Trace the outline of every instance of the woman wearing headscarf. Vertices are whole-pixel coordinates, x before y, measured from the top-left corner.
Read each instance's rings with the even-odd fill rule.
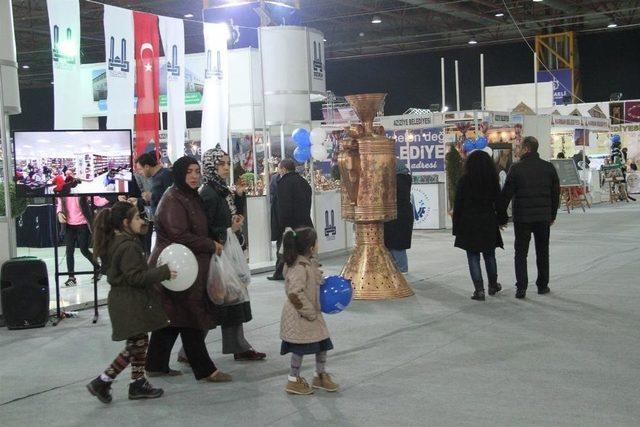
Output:
[[[200,167],[197,161],[185,156],[177,160],[173,165],[174,185],[165,192],[158,206],[155,217],[157,240],[149,261],[152,266],[156,265],[160,253],[168,246],[175,243],[184,245],[192,251],[198,261],[198,274],[195,283],[185,291],[175,292],[159,286],[163,307],[170,321],[170,326],[153,332],[150,340],[146,367],[150,376],[179,375],[180,371],[174,371],[169,368],[170,352],[179,334],[197,381],[203,379],[210,382],[224,382],[231,381],[231,376],[218,370],[208,353],[205,342],[206,332],[217,325],[215,308],[208,298],[206,286],[209,265],[212,255],[221,250],[221,246],[212,239],[207,236],[207,221],[202,200],[197,192],[201,179]]]
[[[238,235],[241,246],[244,241],[241,231],[244,223],[244,216],[246,204],[246,198],[243,188],[236,188],[233,192],[228,186],[226,180],[229,176],[231,163],[228,155],[218,146],[214,149],[207,150],[203,154],[203,185],[200,190],[200,195],[204,203],[208,227],[208,237],[223,245],[227,239],[227,232],[229,228]],[[243,324],[252,320],[250,301],[235,305],[222,307],[218,307],[223,341],[222,354],[234,354],[234,359],[252,361],[265,359],[266,354],[255,351],[244,337]]]

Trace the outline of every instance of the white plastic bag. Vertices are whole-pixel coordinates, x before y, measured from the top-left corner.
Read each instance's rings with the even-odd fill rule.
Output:
[[[227,231],[227,239],[222,253],[228,258],[240,280],[247,285],[250,283],[251,277],[251,273],[246,258],[236,234],[229,228]]]
[[[234,233],[228,228],[227,240],[220,256],[214,254],[211,259],[207,284],[207,290],[209,297],[214,304],[223,306],[239,304],[250,300],[247,287],[250,282],[250,270],[249,268],[238,240]]]

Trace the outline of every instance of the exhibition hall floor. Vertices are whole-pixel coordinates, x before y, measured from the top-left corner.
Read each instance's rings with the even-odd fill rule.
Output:
[[[586,213],[560,214],[552,233],[551,295],[538,296],[533,285],[524,301],[514,299],[512,261],[513,227],[504,233],[507,250],[498,252],[500,280],[506,290],[483,303],[470,300],[472,289],[463,252],[452,247],[450,232],[416,232],[410,256],[410,280],[417,295],[402,300],[378,302],[356,301],[343,313],[326,317],[335,347],[329,354],[328,369],[343,388],[337,395],[318,391],[312,396],[290,396],[283,392],[290,358],[279,355],[279,321],[283,298],[282,283],[267,282],[265,275],[255,277],[251,288],[254,321],[246,325],[246,336],[256,349],[269,353],[265,362],[238,363],[220,354],[221,342],[219,329],[209,334],[207,344],[220,368],[233,374],[234,382],[226,384],[196,383],[188,368],[184,376],[151,381],[166,390],[163,399],[140,402],[127,400],[128,369],[113,387],[114,401],[109,407],[88,394],[84,385],[106,367],[123,346],[110,340],[111,328],[104,307],[97,325],[91,324],[92,310],[81,311],[79,317],[65,320],[59,326],[20,331],[0,330],[0,426],[113,426],[124,425],[183,426],[322,425],[359,426],[458,425],[639,426],[640,408],[637,391],[640,380],[640,285],[640,204],[599,205]],[[326,274],[337,273],[344,257],[323,261]],[[314,357],[305,358],[302,374],[311,379]],[[535,280],[534,261],[530,257],[530,277]]]

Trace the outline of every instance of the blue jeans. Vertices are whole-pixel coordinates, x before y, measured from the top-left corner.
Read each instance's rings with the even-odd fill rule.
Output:
[[[408,259],[406,250],[398,250],[390,249],[390,252],[393,257],[396,264],[400,272],[404,273],[408,272]]]
[[[480,252],[475,252],[467,251],[468,264],[472,280],[475,283],[483,283],[482,273],[480,263]],[[495,255],[495,250],[490,250],[492,251],[483,252],[482,255],[484,259],[485,265],[487,271],[488,281],[489,284],[497,284],[497,265]]]

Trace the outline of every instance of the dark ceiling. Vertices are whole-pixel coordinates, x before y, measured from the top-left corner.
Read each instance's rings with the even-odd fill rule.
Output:
[[[452,49],[468,46],[469,39],[474,38],[480,46],[507,43],[521,40],[521,36],[505,7],[505,3],[525,36],[573,30],[580,34],[608,31],[619,31],[640,27],[640,0],[606,1],[545,0],[541,1],[523,0],[506,1],[498,0],[403,0],[280,0],[299,6],[302,23],[322,30],[327,40],[326,49],[328,61]],[[30,66],[20,70],[20,83],[22,87],[40,87],[51,84],[51,59],[48,20],[45,0],[14,0],[13,5],[19,64]],[[80,0],[82,32],[82,63],[100,62],[104,60],[102,6],[92,1]],[[203,0],[103,0],[102,3],[179,18],[189,13],[197,17],[201,16]],[[202,28],[198,22],[187,22],[185,26],[187,52],[203,51]],[[375,15],[382,21],[376,24],[371,22]],[[613,29],[606,28],[609,23],[616,23],[617,27]],[[210,4],[225,0],[204,0]],[[505,13],[501,18],[496,13]]]

